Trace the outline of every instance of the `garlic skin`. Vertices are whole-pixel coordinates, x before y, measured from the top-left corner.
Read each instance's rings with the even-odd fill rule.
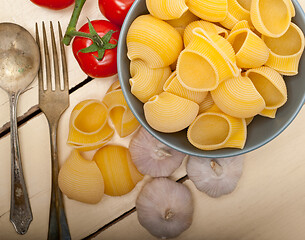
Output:
[[[129,148],[131,155],[132,160],[140,172],[145,175],[149,175],[153,177],[167,177],[171,175],[181,164],[186,155],[171,148],[162,143],[154,137],[142,127],[141,127],[134,137],[132,139],[130,143]]]
[[[59,172],[58,179],[58,184],[61,191],[69,198],[78,201],[91,204],[95,204],[99,202],[104,194],[104,184],[103,177],[98,167],[94,161],[90,161],[83,158],[77,150],[73,150],[68,158],[61,168]]]
[[[215,158],[213,159],[190,156],[190,157],[187,163],[186,170],[189,178],[195,185],[198,190],[204,192],[211,197],[216,198],[234,191],[242,174],[243,166],[244,155],[228,158]]]
[[[165,239],[166,238],[172,238],[176,237],[189,228],[192,222],[194,208],[192,196],[189,190],[185,185],[176,182],[167,178],[155,178],[144,186],[136,201],[136,207],[139,223],[153,235],[159,238]]]

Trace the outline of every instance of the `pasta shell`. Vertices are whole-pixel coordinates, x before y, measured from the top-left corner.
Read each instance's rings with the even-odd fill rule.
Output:
[[[111,145],[107,145],[96,152],[92,160],[95,161],[102,174],[104,179],[105,189],[105,194],[112,196],[120,196],[129,193],[134,188],[137,183],[143,179],[143,175],[138,171],[133,163],[128,149],[121,146]]]
[[[231,33],[237,30],[243,29],[245,28],[250,29],[250,25],[249,25],[248,21],[244,20],[237,22],[231,30]]]
[[[276,70],[283,75],[296,75],[298,72],[299,62],[301,57],[304,50],[304,35],[302,31],[298,26],[293,23],[291,23],[290,27],[284,35],[278,38],[273,38],[265,36],[262,36],[263,41],[265,42],[267,46],[270,50],[270,54],[268,60],[265,65],[270,67]]]
[[[287,0],[252,0],[250,12],[251,20],[255,28],[261,33],[266,36],[277,38],[283,35],[288,29],[291,22],[291,6]]]
[[[94,150],[104,145],[109,142],[113,135],[115,131],[108,125],[108,110],[105,104],[97,100],[85,100],[76,105],[72,111],[70,118],[69,131],[67,143],[74,148],[84,151]]]
[[[202,19],[205,20],[212,22],[218,22],[224,20],[226,16],[228,11],[228,7],[227,0],[187,0],[187,5],[192,13],[196,15]]]
[[[181,84],[187,89],[195,91],[207,91],[215,89],[218,85],[218,84],[224,80],[234,76],[238,76],[240,72],[235,63],[236,60],[234,50],[228,41],[222,37],[216,34],[210,34],[200,28],[195,28],[193,31],[193,37],[191,41],[178,57],[177,70],[177,77]]]
[[[198,17],[192,13],[188,10],[179,18],[171,20],[167,20],[166,22],[168,23],[176,29],[181,35],[181,37],[183,37],[184,31],[187,26],[191,23],[195,21],[199,20],[199,17]]]
[[[187,4],[186,6],[185,0],[146,0],[146,5],[148,10],[151,15],[157,18],[164,20],[176,19],[181,17],[188,9]]]
[[[140,124],[134,116],[128,106],[124,97],[121,89],[117,89],[107,93],[104,98],[103,101],[108,108],[109,110],[109,114],[110,118],[114,125],[114,126],[120,137],[125,137],[129,135],[135,131],[140,125]]]
[[[187,132],[187,136],[190,143],[194,146],[202,150],[214,150],[224,148],[238,148],[243,149],[246,139],[247,131],[245,119],[236,118],[228,115],[220,111],[217,107],[214,107],[208,111],[197,116],[193,123],[189,127]]]
[[[167,92],[162,92],[161,94],[153,97],[147,102],[144,105],[144,114],[147,121],[150,126],[154,129],[158,131],[168,133],[177,132],[184,129],[189,126],[198,114],[199,106],[194,102],[175,95]]]
[[[240,2],[239,0],[228,0],[228,14],[224,20],[220,22],[220,24],[229,29],[232,29],[236,23],[242,20],[246,20],[249,22],[251,21],[250,17],[250,13],[249,9],[244,8],[244,7]]]
[[[225,38],[228,36],[228,30],[225,29],[215,24],[202,20],[197,20],[199,21],[194,21],[192,22],[188,25],[186,27],[183,35],[184,45],[187,46],[191,40],[193,35],[193,29],[197,28],[198,27],[203,29],[208,33],[217,34]]]
[[[119,80],[116,80],[109,88],[106,93],[106,94],[112,91],[116,90],[121,89],[120,83]]]
[[[159,68],[168,66],[175,62],[177,58],[183,47],[183,44],[181,36],[177,30],[167,23],[150,15],[143,15],[136,18],[131,25],[128,31],[127,36],[127,48],[128,50],[127,55],[130,60],[133,60],[139,58],[143,60],[151,68]]]
[[[246,76],[249,77],[257,90],[264,99],[266,105],[265,109],[271,110],[272,109],[276,109],[282,106],[286,103],[287,99],[287,90],[285,82],[282,76],[275,70],[268,67],[263,67],[255,69],[251,69],[246,72]]]
[[[241,68],[255,68],[259,67],[263,65],[267,62],[269,55],[269,50],[264,41],[248,28],[239,29],[234,31],[229,35],[227,39],[231,44],[236,54],[236,58],[237,66]]]
[[[247,77],[238,76],[240,77],[229,79],[220,84],[217,89],[211,91],[212,97],[216,105],[225,113],[231,116],[238,118],[248,118],[256,115],[262,111],[265,107],[265,102],[263,98],[256,89],[254,85],[250,79]]]
[[[206,97],[203,102],[202,101],[199,105],[199,114],[200,114],[207,111],[214,105],[215,105],[214,101],[213,100],[210,92],[209,91]]]
[[[171,71],[170,67],[158,68],[153,69],[148,67],[146,63],[140,59],[136,59],[131,61],[130,66],[130,71],[131,77],[129,80],[130,85],[132,94],[136,96],[140,101],[144,103],[148,101],[148,99],[155,95],[162,93],[162,88],[165,82],[170,75]]]
[[[165,91],[190,100],[199,104],[204,100],[207,95],[208,92],[197,92],[189,90],[182,86],[179,81],[176,75],[176,72],[173,72],[169,78],[166,81],[163,87],[164,92]]]
[[[73,150],[61,168],[59,172],[58,179],[58,184],[61,191],[69,198],[78,201],[91,204],[95,204],[99,202],[104,194],[104,184],[103,177],[99,169],[94,161],[89,161],[83,158],[77,150]]]

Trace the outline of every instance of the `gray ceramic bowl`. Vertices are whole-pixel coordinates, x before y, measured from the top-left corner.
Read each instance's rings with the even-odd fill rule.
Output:
[[[218,158],[230,157],[246,153],[256,149],[262,146],[275,138],[291,123],[298,113],[303,105],[305,100],[305,57],[303,56],[300,62],[299,71],[298,75],[291,77],[285,77],[288,91],[288,100],[286,104],[278,110],[277,114],[275,119],[272,119],[256,116],[248,128],[248,134],[245,146],[243,150],[230,148],[211,151],[205,151],[197,149],[188,142],[186,135],[186,130],[175,133],[162,133],[155,130],[150,127],[144,117],[143,104],[135,96],[131,94],[129,82],[130,74],[129,69],[130,65],[130,61],[127,57],[126,36],[129,28],[134,19],[140,15],[147,14],[148,12],[146,7],[145,0],[136,0],[127,15],[121,30],[120,37],[118,44],[118,74],[122,90],[129,106],[135,116],[144,128],[160,141],[169,146],[177,150],[187,154],[201,157]],[[295,23],[305,32],[305,15],[301,7],[297,1],[293,0],[296,11],[296,16],[291,20]]]

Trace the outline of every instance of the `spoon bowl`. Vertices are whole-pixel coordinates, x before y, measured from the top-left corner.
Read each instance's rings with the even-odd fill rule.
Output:
[[[11,134],[11,195],[10,220],[18,234],[25,234],[33,218],[26,187],[24,179],[20,155],[19,143],[17,125],[17,102],[20,94],[31,84],[38,72],[40,63],[40,55],[38,46],[32,36],[27,30],[20,26],[12,23],[0,23],[0,87],[8,93],[10,105],[10,116],[11,126],[10,130]]]

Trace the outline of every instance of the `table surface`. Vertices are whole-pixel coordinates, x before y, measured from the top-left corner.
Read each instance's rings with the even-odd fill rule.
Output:
[[[238,240],[236,239],[257,240],[285,240],[289,239],[300,240],[305,239],[305,187],[305,131],[304,127],[305,117],[304,107],[293,122],[279,137],[257,150],[246,154],[243,174],[236,189],[232,194],[215,199],[209,197],[203,193],[199,192],[189,180],[185,180],[183,184],[187,185],[193,194],[195,207],[193,222],[190,228],[176,239]],[[9,220],[10,188],[10,161],[9,106],[7,94],[0,90],[0,153],[1,157],[0,166],[0,239],[6,240],[15,239],[46,239],[47,233],[50,196],[50,170],[51,166],[48,125],[45,116],[37,110],[38,96],[37,79],[19,99],[18,112],[20,124],[19,133],[22,161],[34,219],[26,235],[20,236],[14,230]],[[150,178],[146,177],[130,193],[121,197],[114,197],[104,196],[101,202],[95,205],[90,205],[64,198],[68,222],[73,239],[155,239],[138,222],[135,207],[135,200],[142,186]],[[59,126],[59,158],[61,166],[71,151],[66,144],[69,116],[74,106],[80,101],[91,98],[101,100],[109,86],[117,80],[117,76],[101,79],[88,80],[86,75],[81,71],[72,54],[71,47],[66,47],[68,62],[70,87],[75,89],[70,95],[70,106],[61,118]],[[41,21],[60,21],[64,30],[69,20],[73,7],[58,11],[53,11],[36,6],[28,0],[15,0],[13,5],[11,0],[1,0],[0,22],[13,22],[22,25],[34,35],[34,27],[36,20],[41,27]],[[87,17],[91,19],[104,19],[98,8],[98,0],[86,1],[78,26],[84,25]],[[184,163],[170,178],[177,180],[182,178],[186,175]],[[116,143],[127,147],[132,136],[122,139],[115,135],[111,143]],[[93,157],[94,152],[87,152],[87,158]],[[305,0],[300,0],[301,7],[305,8]]]

